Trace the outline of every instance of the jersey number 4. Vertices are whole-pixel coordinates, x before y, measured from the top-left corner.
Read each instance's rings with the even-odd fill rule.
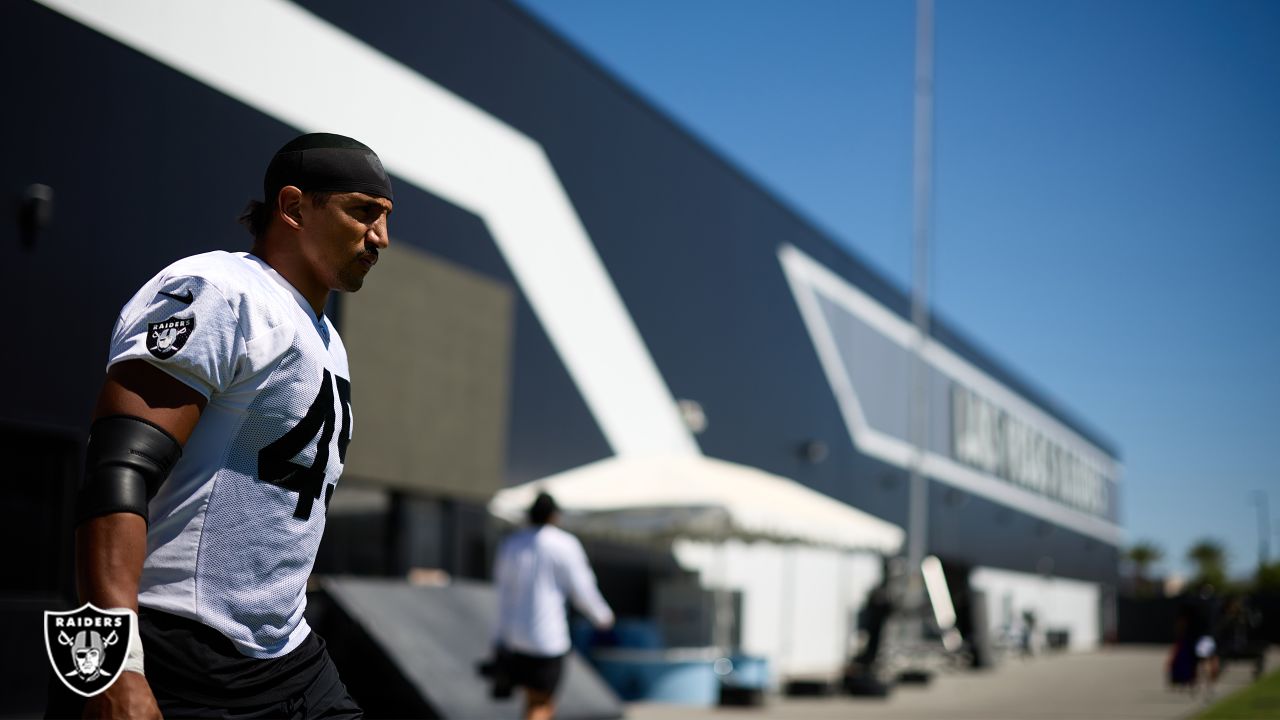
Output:
[[[260,479],[299,494],[294,518],[309,520],[314,502],[324,491],[326,507],[332,495],[333,485],[328,485],[326,490],[325,476],[329,455],[329,448],[337,422],[333,393],[334,378],[342,412],[341,424],[337,427],[339,460],[344,463],[350,436],[350,382],[325,370],[319,393],[300,422],[278,439],[260,450],[258,456],[258,472]],[[310,444],[319,435],[315,459],[308,468],[297,464],[292,460]]]

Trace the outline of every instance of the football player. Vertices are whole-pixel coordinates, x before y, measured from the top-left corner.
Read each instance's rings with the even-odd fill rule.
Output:
[[[353,425],[347,354],[333,323],[323,312],[330,291],[358,291],[389,242],[387,224],[393,201],[392,185],[376,153],[346,136],[320,133],[299,136],[278,150],[264,176],[264,202],[252,202],[241,220],[255,237],[251,252],[209,252],[183,259],[158,272],[123,308],[112,334],[106,380],[97,402],[77,510],[76,571],[81,601],[137,612],[140,637],[132,637],[122,677],[84,708],[86,716],[175,717],[359,717],[321,640],[304,618],[306,584],[324,528],[327,507],[343,467]]]

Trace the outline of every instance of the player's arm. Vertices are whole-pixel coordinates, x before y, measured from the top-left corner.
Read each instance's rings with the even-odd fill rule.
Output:
[[[87,456],[85,479],[77,502],[76,573],[79,598],[101,608],[128,608],[136,612],[138,587],[146,552],[147,504],[177,460],[206,403],[203,395],[143,360],[128,360],[112,366],[98,398]],[[154,700],[143,676],[126,672],[107,692],[92,699],[86,706],[86,717],[159,717]]]
[[[77,504],[77,583],[81,600],[103,607],[125,607],[137,610],[137,590],[146,548],[146,503],[164,480],[196,424],[206,399],[193,389],[143,360],[127,360],[111,367],[96,406],[87,459],[86,476]]]

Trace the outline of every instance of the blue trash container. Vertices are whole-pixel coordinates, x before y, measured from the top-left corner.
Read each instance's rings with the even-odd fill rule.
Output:
[[[721,655],[713,648],[651,649],[601,648],[592,655],[598,672],[623,700],[657,702],[708,707],[718,703],[720,679],[714,669],[714,663]]]

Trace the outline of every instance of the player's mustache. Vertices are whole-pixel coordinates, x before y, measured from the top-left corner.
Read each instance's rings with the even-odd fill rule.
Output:
[[[368,246],[358,253],[356,257],[357,261],[363,260],[367,258],[371,261],[371,264],[376,265],[379,257],[379,251],[376,247]]]

